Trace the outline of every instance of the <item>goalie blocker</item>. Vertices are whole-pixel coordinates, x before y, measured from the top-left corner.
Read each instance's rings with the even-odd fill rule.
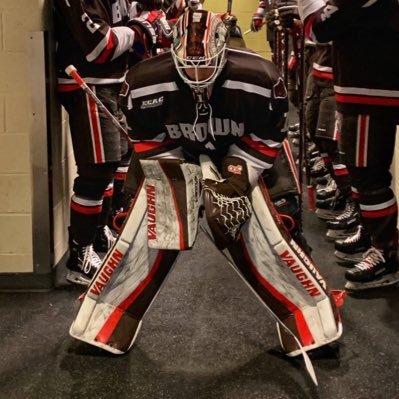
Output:
[[[152,303],[171,268],[180,250],[189,249],[193,245],[197,231],[200,194],[199,179],[219,180],[214,173],[214,165],[205,157],[201,157],[202,175],[199,166],[175,160],[151,160],[141,161],[146,178],[137,195],[121,233],[87,290],[77,316],[70,329],[70,334],[75,338],[117,354],[125,353],[130,349],[139,330],[143,316]],[[227,247],[230,259],[260,299],[279,321],[278,332],[282,348],[290,356],[301,354],[301,349],[308,350],[316,348],[338,339],[343,331],[338,307],[326,282],[312,262],[290,237],[274,210],[262,180],[251,193],[252,214],[242,228],[237,240]],[[151,241],[152,234],[156,234],[156,240]],[[165,215],[171,207],[171,214]]]

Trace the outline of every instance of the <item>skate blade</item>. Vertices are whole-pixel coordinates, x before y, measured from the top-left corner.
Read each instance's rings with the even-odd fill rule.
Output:
[[[342,213],[342,210],[335,210],[337,211],[332,210],[317,208],[315,213],[318,218],[325,220],[332,220]]]
[[[363,259],[363,252],[361,252],[353,254],[349,254],[341,252],[336,250],[334,253],[335,256],[342,261],[344,261],[351,264],[355,264],[361,262]]]
[[[337,239],[344,239],[354,234],[353,230],[347,230],[349,229],[341,230],[328,229],[326,234],[326,238],[332,241],[336,240]]]
[[[376,280],[370,282],[360,283],[348,281],[345,285],[345,289],[349,291],[361,291],[370,289],[390,286],[399,283],[399,272],[391,274],[388,274],[381,277]]]
[[[83,276],[82,275],[81,273],[72,271],[68,271],[66,276],[66,280],[71,283],[75,285],[84,286],[88,286],[90,283],[91,279],[89,279]]]

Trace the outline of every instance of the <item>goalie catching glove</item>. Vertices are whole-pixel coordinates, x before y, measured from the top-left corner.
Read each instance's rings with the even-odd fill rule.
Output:
[[[248,177],[248,171],[246,163],[242,158],[228,156],[224,158],[222,165],[222,174],[223,180],[219,181],[209,179],[205,179],[204,184],[204,199],[207,222],[212,232],[216,246],[220,249],[226,248],[237,240],[241,228],[250,217],[252,212],[251,203],[249,197],[251,190],[251,186]]]

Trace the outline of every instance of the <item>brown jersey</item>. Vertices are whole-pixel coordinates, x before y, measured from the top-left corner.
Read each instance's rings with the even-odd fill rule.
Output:
[[[137,141],[135,151],[145,157],[157,154],[172,148],[181,147],[192,154],[206,153],[220,159],[229,149],[233,145],[247,157],[253,157],[267,167],[271,166],[280,149],[282,141],[285,137],[284,122],[288,106],[286,89],[276,67],[270,62],[247,50],[228,49],[226,66],[214,83],[209,100],[204,109],[195,102],[191,88],[181,80],[176,70],[171,53],[165,53],[136,65],[129,71],[121,97],[121,103],[126,115],[132,138]]]

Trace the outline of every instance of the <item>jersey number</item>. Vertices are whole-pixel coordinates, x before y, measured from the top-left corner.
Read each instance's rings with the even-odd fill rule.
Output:
[[[87,29],[92,33],[93,33],[97,30],[98,30],[100,26],[92,21],[89,16],[85,13],[81,16],[82,21],[86,24]]]
[[[117,1],[112,4],[112,12],[113,24],[115,24],[123,20],[122,19],[122,18],[128,15],[128,9],[125,1]]]

